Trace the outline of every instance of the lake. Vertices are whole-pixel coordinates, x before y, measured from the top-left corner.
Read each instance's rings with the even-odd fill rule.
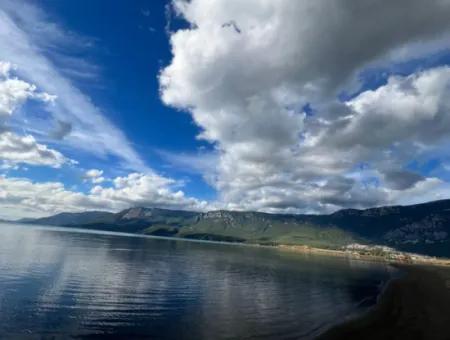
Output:
[[[0,338],[11,339],[60,338],[95,339],[100,338],[134,339],[287,339],[312,338],[333,324],[361,313],[374,304],[381,287],[391,275],[391,269],[386,265],[336,258],[295,254],[267,248],[131,236],[101,232],[87,232],[69,229],[0,224]]]

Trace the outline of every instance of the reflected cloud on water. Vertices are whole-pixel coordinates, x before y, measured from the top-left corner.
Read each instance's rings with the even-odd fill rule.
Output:
[[[383,266],[361,262],[351,263],[341,260],[287,254],[268,249],[110,235],[61,231],[1,225],[0,259],[0,336],[19,334],[25,331],[56,336],[121,335],[168,338],[214,338],[263,336],[276,338],[282,336],[307,337],[329,325],[338,317],[349,316],[366,308],[363,301],[374,301],[380,281],[388,279],[388,274]]]

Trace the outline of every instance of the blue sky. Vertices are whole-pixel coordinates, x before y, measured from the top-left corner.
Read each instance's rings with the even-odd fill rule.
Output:
[[[166,26],[166,3],[162,1],[134,1],[130,3],[122,1],[110,1],[106,7],[103,1],[72,2],[68,1],[43,1],[41,7],[49,16],[65,29],[90,40],[92,45],[82,50],[72,52],[92,64],[96,72],[92,76],[96,79],[76,82],[78,87],[92,99],[95,104],[101,108],[112,123],[119,127],[134,145],[135,149],[147,165],[168,176],[186,179],[185,190],[187,194],[202,198],[214,199],[214,191],[202,181],[201,176],[186,176],[182,169],[169,165],[160,155],[160,150],[173,153],[188,153],[195,152],[200,148],[210,148],[209,144],[195,138],[199,131],[189,115],[178,112],[162,104],[159,95],[158,75],[162,67],[170,63],[171,55]],[[102,168],[107,173],[102,160],[93,159],[84,154],[83,163],[85,167]],[[76,184],[78,178],[69,173],[63,180],[65,184]],[[182,27],[183,23],[180,19],[171,21],[170,29]],[[121,169],[111,169],[112,175]],[[37,176],[44,171],[39,169]]]
[[[195,210],[229,209],[295,213],[329,212],[348,207],[362,208],[390,204],[409,204],[450,197],[450,160],[447,155],[450,127],[450,108],[446,101],[450,87],[450,4],[433,0],[427,5],[418,0],[410,1],[404,11],[395,4],[336,1],[332,9],[327,1],[297,2],[201,0],[185,1],[22,1],[0,0],[0,218],[47,215],[62,211],[108,210],[115,211],[136,205]],[[325,21],[320,17],[324,11],[331,13],[334,20]]]

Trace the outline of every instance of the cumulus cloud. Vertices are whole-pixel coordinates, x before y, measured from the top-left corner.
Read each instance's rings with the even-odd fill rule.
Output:
[[[86,177],[91,178],[95,178],[99,177],[103,174],[103,170],[93,169],[91,169],[86,172]]]
[[[105,181],[105,178],[101,175],[103,175],[103,170],[93,169],[91,169],[85,172],[85,178],[89,180],[93,183],[95,184],[99,184]]]
[[[386,84],[372,91],[363,91],[347,102],[340,101],[338,95],[342,91],[359,89],[358,75],[364,68],[406,61],[445,50],[450,42],[450,0],[404,0],[392,2],[360,1],[280,1],[178,0],[173,2],[174,8],[191,26],[172,33],[170,37],[173,56],[171,63],[160,73],[161,98],[168,105],[189,111],[194,121],[203,130],[198,137],[213,143],[220,157],[214,176],[205,176],[219,192],[223,203],[229,208],[297,212],[329,211],[348,206],[361,207],[402,202],[404,193],[422,195],[430,183],[445,185],[440,179],[426,178],[405,169],[406,163],[428,148],[436,147],[448,134],[448,106],[445,99],[449,91],[448,68],[440,67],[406,76],[391,76]],[[401,178],[400,173],[409,174]]]
[[[57,97],[44,92],[36,92],[36,86],[20,79],[11,76],[10,72],[13,67],[10,62],[2,61],[0,59],[0,119],[4,116],[9,116],[22,104],[29,99],[35,99],[44,102],[53,102]]]
[[[28,179],[10,178],[4,176],[0,176],[0,211],[3,218],[9,218],[37,216],[42,216],[67,209],[69,210],[78,211],[89,208],[102,207],[99,203],[88,199],[86,195],[66,190],[62,183],[56,182],[35,183]]]
[[[59,152],[37,142],[34,137],[30,135],[20,136],[8,131],[0,133],[0,160],[1,160],[9,164],[17,164],[24,163],[32,165],[42,165],[57,168],[61,167],[65,163],[73,163],[74,161],[69,160]]]
[[[91,196],[112,203],[113,206],[121,207],[140,206],[151,206],[182,209],[197,210],[204,210],[207,206],[206,202],[185,196],[184,192],[175,188],[181,185],[174,180],[151,173],[144,174],[140,173],[132,173],[127,176],[121,177],[116,177],[113,181],[113,187],[108,187],[96,186],[91,191]]]
[[[77,192],[66,188],[62,182],[34,182],[28,179],[0,176],[0,216],[5,217],[42,216],[64,211],[80,211],[97,209],[115,211],[139,204],[153,206],[164,206],[178,208],[201,208],[204,203],[185,197],[183,192],[175,189],[176,182],[155,174],[147,167],[131,146],[124,134],[108,120],[90,98],[80,91],[69,78],[75,75],[64,73],[64,66],[74,69],[75,61],[77,72],[82,73],[88,63],[67,56],[61,52],[71,48],[79,50],[85,49],[89,41],[65,31],[57,25],[49,21],[46,15],[31,3],[21,3],[5,0],[0,3],[0,61],[0,77],[0,160],[3,166],[13,167],[19,164],[42,165],[56,167],[73,162],[57,151],[37,141],[38,136],[53,137],[54,142],[103,157],[111,155],[123,161],[124,167],[146,171],[146,173],[116,178],[111,187],[105,188],[99,185],[105,181],[102,170],[90,169],[85,175],[95,186],[90,193]],[[30,99],[46,104],[46,119],[40,121],[30,111],[20,112],[19,108]],[[6,124],[6,119],[16,119],[16,130]],[[19,135],[19,129],[32,132]],[[57,58],[58,67],[52,58]]]
[[[0,77],[4,78],[8,77],[12,66],[11,63],[3,61],[0,61]]]
[[[24,163],[32,165],[40,165],[49,166],[57,168],[66,163],[74,163],[59,152],[37,142],[33,136],[28,134],[21,136],[9,130],[6,126],[6,121],[22,104],[31,99],[37,100],[45,103],[54,102],[57,97],[47,93],[38,91],[36,86],[14,76],[10,73],[14,68],[10,62],[0,61],[0,161],[5,165],[9,167]]]
[[[382,86],[375,90],[364,92],[346,104],[351,110],[345,124],[341,124],[339,129],[329,141],[333,144],[337,143],[345,148],[356,144],[369,147],[384,147],[389,146],[393,143],[405,140],[418,143],[431,143],[447,136],[450,131],[450,105],[447,100],[450,89],[450,67],[444,66],[416,73],[406,77],[398,76],[391,76],[386,85]]]
[[[177,182],[154,174],[133,173],[123,177],[116,177],[113,181],[113,186],[108,188],[97,185],[88,193],[78,192],[66,189],[61,182],[49,182],[37,183],[28,179],[0,176],[0,217],[5,218],[32,217],[45,216],[65,211],[77,212],[91,210],[116,211],[135,206],[147,206],[176,209],[203,210],[208,206],[206,202],[186,197],[183,192],[175,189]]]

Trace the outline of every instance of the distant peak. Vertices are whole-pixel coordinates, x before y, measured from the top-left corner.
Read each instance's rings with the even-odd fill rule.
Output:
[[[124,213],[122,217],[124,219],[133,219],[151,216],[155,208],[133,207],[135,208],[130,208],[124,211]]]

